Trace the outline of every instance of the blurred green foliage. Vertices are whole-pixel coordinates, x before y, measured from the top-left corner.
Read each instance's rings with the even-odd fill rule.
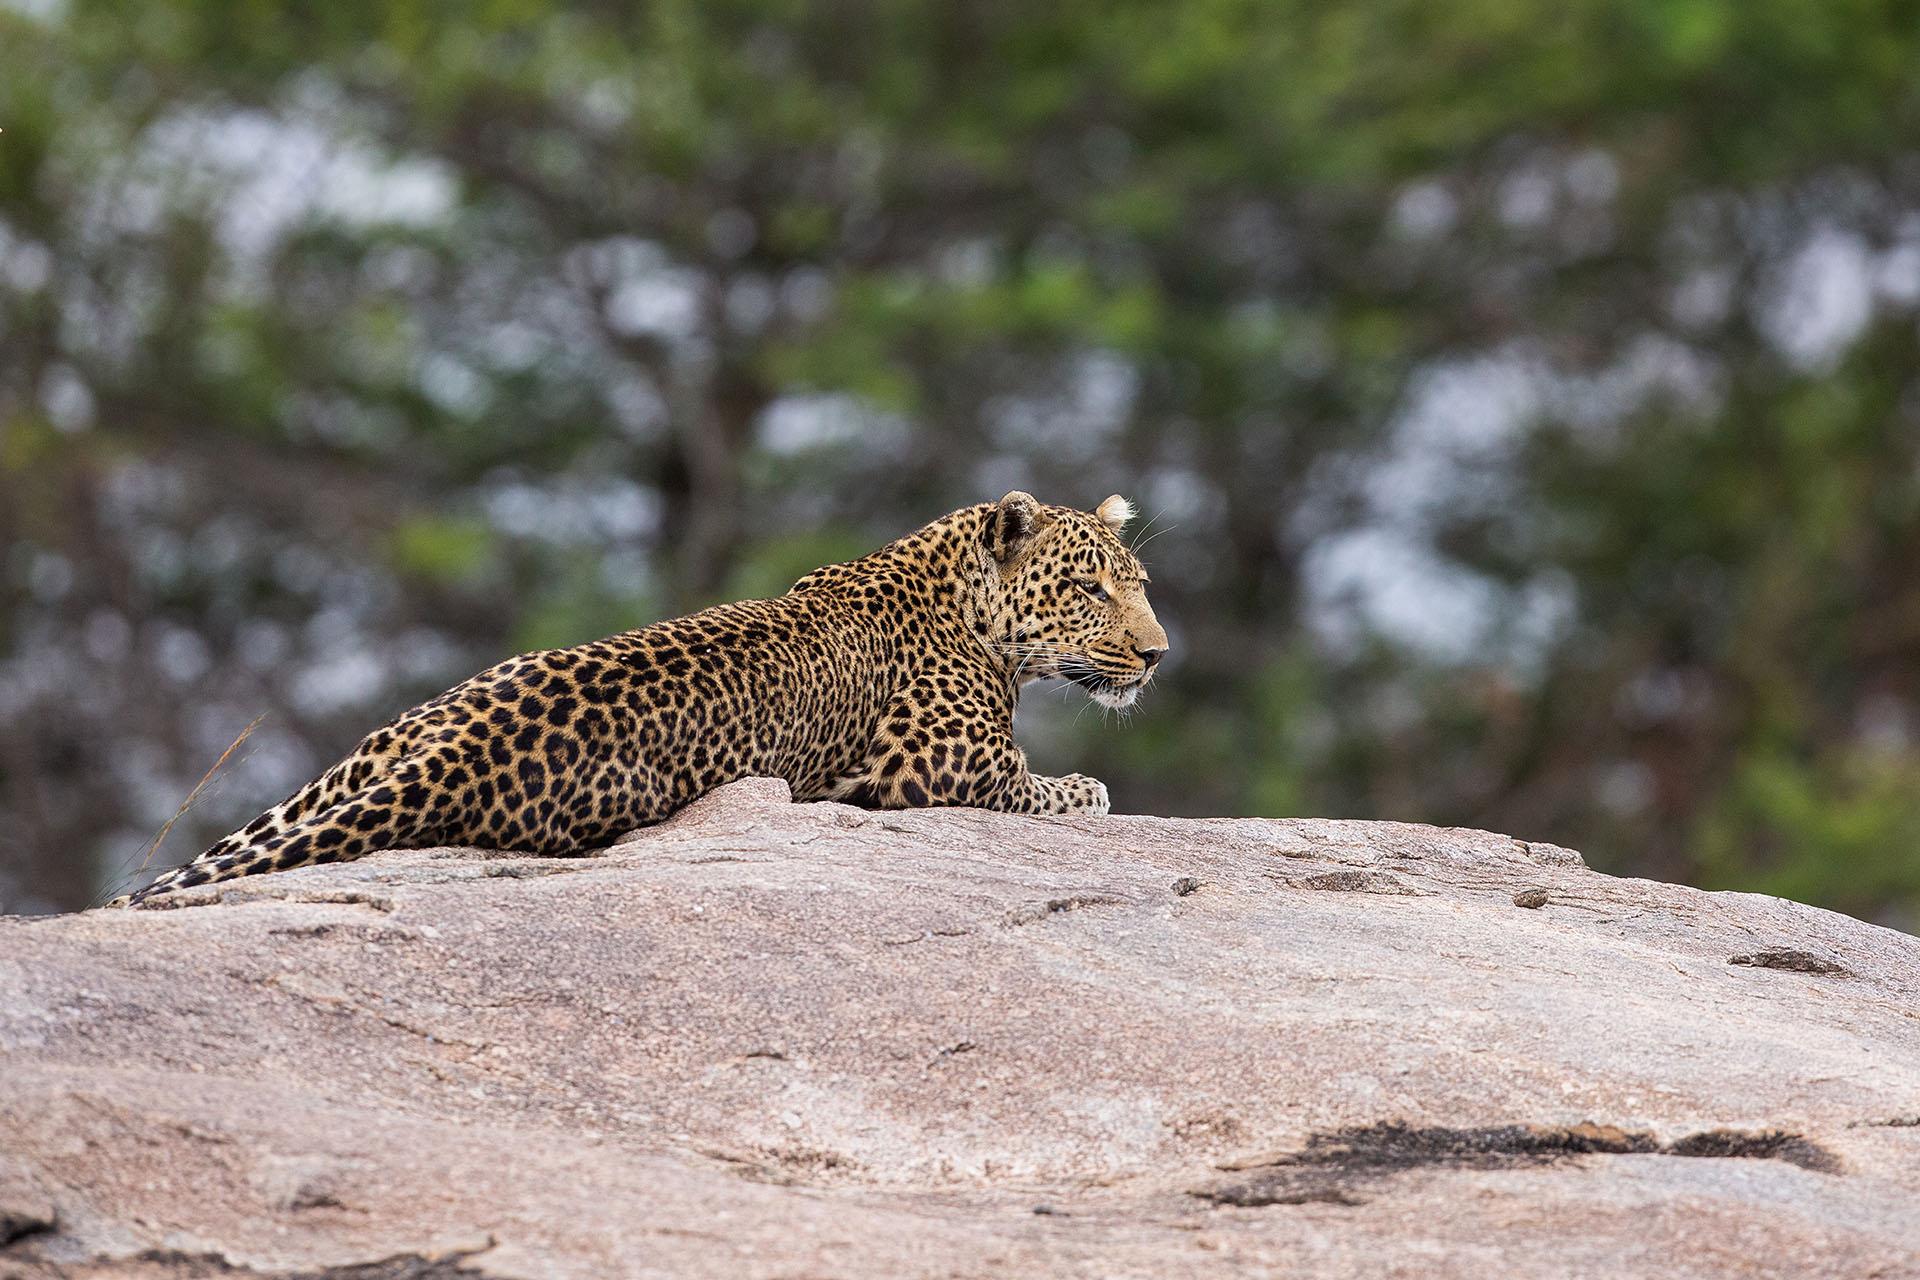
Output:
[[[1194,813],[1325,813],[1482,825],[1576,846],[1609,868],[1788,893],[1911,927],[1920,919],[1919,595],[1910,571],[1919,538],[1920,7],[1892,0],[1110,0],[1039,5],[892,0],[276,5],[240,0],[126,6],[59,1],[0,10],[0,903],[84,902],[254,714],[272,712],[252,764],[180,827],[196,839],[243,819],[374,722],[514,648],[566,643],[729,596],[763,593],[955,507],[1017,486],[1082,505],[1125,490],[1158,522],[1141,539],[1178,650],[1147,711],[1121,728],[1041,697],[1027,726],[1041,762],[1104,774],[1125,808]]]

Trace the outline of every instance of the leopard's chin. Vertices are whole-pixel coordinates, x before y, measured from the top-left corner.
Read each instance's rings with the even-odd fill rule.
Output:
[[[1150,672],[1115,676],[1088,663],[1069,663],[1062,666],[1050,674],[1081,687],[1091,700],[1109,709],[1124,709],[1133,705],[1141,690],[1150,678]]]
[[[1082,681],[1089,697],[1101,705],[1111,709],[1124,709],[1132,706],[1151,677],[1148,673],[1124,678],[1111,677],[1102,674],[1092,679]]]

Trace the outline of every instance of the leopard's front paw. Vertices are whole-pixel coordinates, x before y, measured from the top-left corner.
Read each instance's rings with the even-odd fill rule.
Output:
[[[1067,788],[1070,804],[1070,812],[1085,813],[1103,816],[1110,812],[1109,792],[1105,784],[1096,778],[1076,773],[1065,776],[1061,781]]]

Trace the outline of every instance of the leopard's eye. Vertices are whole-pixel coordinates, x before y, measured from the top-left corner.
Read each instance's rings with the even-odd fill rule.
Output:
[[[1077,579],[1074,584],[1096,599],[1103,601],[1109,599],[1109,593],[1103,585],[1094,579]]]

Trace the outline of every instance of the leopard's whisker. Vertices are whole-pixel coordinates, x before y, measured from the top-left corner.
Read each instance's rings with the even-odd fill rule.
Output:
[[[1146,537],[1148,533],[1164,512],[1157,512],[1143,525],[1137,529],[1128,544],[1130,550],[1137,551],[1142,539]]]
[[[1139,540],[1132,548],[1137,557],[1140,550],[1155,538],[1178,527],[1170,524],[1155,532]]]

